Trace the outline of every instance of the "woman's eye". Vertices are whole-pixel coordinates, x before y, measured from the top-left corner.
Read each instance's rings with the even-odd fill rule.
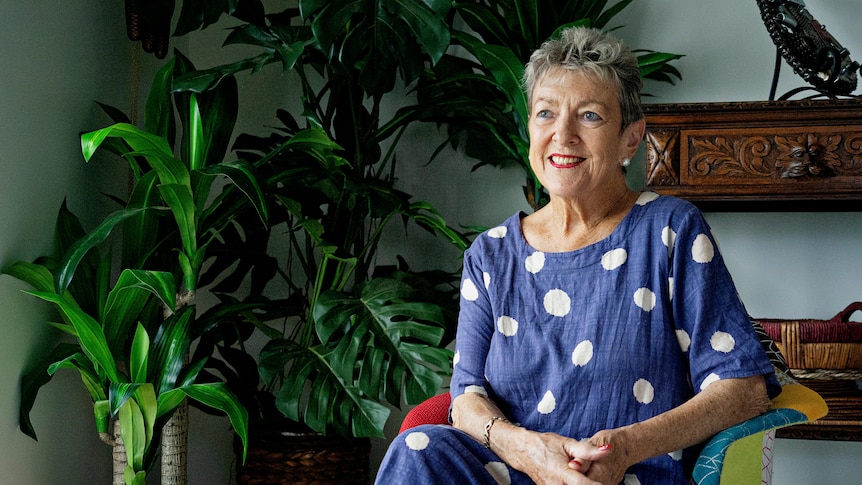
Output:
[[[600,121],[603,119],[599,115],[593,112],[588,112],[584,113],[583,118],[587,121]]]
[[[548,118],[552,116],[551,112],[548,110],[539,110],[536,114],[537,119],[538,118]]]

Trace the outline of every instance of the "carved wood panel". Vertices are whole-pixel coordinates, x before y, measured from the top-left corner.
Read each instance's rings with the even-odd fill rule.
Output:
[[[803,209],[862,210],[862,103],[859,99],[764,102],[657,105],[646,105],[647,133],[646,187],[650,190],[683,197],[711,208],[738,210],[798,210]]]

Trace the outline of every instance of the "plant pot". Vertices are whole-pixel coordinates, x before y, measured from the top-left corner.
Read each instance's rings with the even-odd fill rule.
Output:
[[[370,440],[366,438],[348,438],[337,436],[326,436],[313,432],[301,432],[257,429],[250,430],[248,452],[245,464],[241,464],[238,459],[236,469],[236,480],[239,485],[286,485],[290,484],[315,485],[346,484],[367,485],[369,481]]]

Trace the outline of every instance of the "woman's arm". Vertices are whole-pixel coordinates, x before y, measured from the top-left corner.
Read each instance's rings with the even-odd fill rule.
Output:
[[[613,484],[620,483],[627,468],[645,459],[683,449],[704,441],[720,431],[765,412],[770,404],[763,376],[758,375],[753,377],[720,380],[714,382],[691,399],[678,407],[647,420],[617,429],[600,431],[589,440],[595,445],[610,444],[613,448],[609,455],[594,462],[587,473],[589,477],[602,483]]]
[[[538,484],[571,485],[586,484],[599,485],[596,481],[590,480],[576,470],[587,471],[590,462],[604,458],[611,452],[607,449],[600,449],[585,441],[581,442],[552,433],[542,433],[534,432],[500,419],[494,420],[486,435],[486,426],[495,417],[505,417],[491,399],[481,393],[465,393],[455,398],[452,407],[452,420],[454,426],[464,431],[480,442],[485,442],[486,438],[490,448],[505,462],[514,468],[527,474]],[[569,464],[575,456],[580,463]]]

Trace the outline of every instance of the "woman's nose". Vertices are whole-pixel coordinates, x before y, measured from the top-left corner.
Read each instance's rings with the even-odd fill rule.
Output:
[[[576,144],[580,142],[580,138],[578,132],[576,124],[566,117],[561,117],[556,120],[554,139],[555,142],[560,145],[565,145]]]

